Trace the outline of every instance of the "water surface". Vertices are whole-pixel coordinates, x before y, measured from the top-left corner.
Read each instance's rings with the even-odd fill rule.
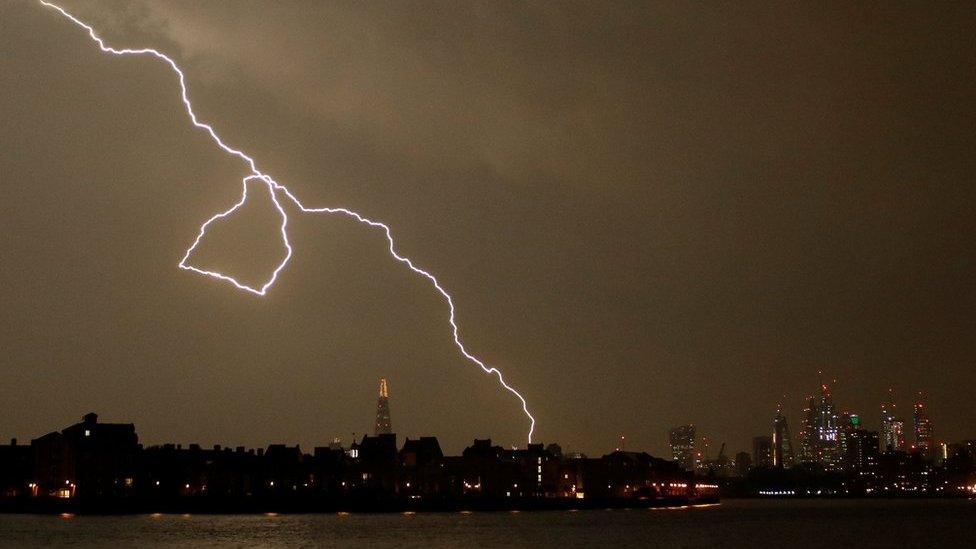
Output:
[[[119,517],[0,515],[0,547],[50,546],[101,547],[165,546],[220,547],[368,546],[377,547],[457,547],[461,546],[518,547],[556,546],[561,547],[647,546],[678,547],[893,547],[976,547],[976,501],[958,500],[834,500],[725,500],[721,505],[664,510],[619,510],[570,512],[369,514],[355,515],[286,515],[272,516],[144,515]]]

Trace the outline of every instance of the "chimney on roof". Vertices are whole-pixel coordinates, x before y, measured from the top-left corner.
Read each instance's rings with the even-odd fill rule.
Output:
[[[83,416],[83,422],[90,425],[92,424],[96,424],[98,416],[95,412],[91,412]]]

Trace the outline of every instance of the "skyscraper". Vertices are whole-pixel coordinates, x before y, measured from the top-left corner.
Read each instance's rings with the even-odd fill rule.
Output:
[[[377,406],[374,435],[391,434],[392,430],[389,403],[389,398],[387,380],[382,377],[379,382],[379,394],[377,402]]]
[[[818,441],[819,459],[821,464],[828,470],[836,470],[841,468],[841,459],[838,420],[838,416],[835,409],[828,385],[821,384],[821,396],[818,404],[818,414],[816,426],[816,436]]]
[[[878,455],[879,445],[877,432],[869,431],[855,427],[848,430],[845,459],[845,468],[849,471],[861,472],[873,470],[878,464]]]
[[[893,391],[889,389],[889,395],[888,400],[881,405],[881,422],[880,445],[882,451],[902,451],[905,449],[904,428],[904,421],[897,417],[895,410],[896,408],[893,402]]]
[[[677,462],[684,470],[691,471],[695,470],[696,465],[695,454],[695,435],[696,433],[694,425],[689,424],[672,428],[669,432],[669,440],[671,448],[673,460]]]
[[[820,398],[809,396],[807,402],[807,406],[804,411],[801,435],[801,461],[820,464],[827,470],[835,470],[841,467],[841,458],[838,427],[838,419],[828,385],[821,383],[821,394]]]
[[[799,462],[804,463],[811,463],[816,461],[816,454],[814,446],[815,437],[814,434],[814,425],[816,418],[816,403],[813,396],[808,396],[806,406],[803,411],[800,422],[799,443]]]
[[[846,460],[850,435],[851,432],[860,428],[860,415],[846,411],[841,413],[838,428],[838,448],[842,461]]]
[[[915,442],[915,449],[924,456],[931,457],[933,449],[933,427],[930,419],[925,410],[920,393],[918,401],[914,404],[913,417],[913,427]]]
[[[785,416],[783,415],[781,406],[777,406],[777,411],[774,420],[774,425],[772,441],[772,466],[779,468],[791,468],[794,464],[795,459],[793,450],[791,433]]]

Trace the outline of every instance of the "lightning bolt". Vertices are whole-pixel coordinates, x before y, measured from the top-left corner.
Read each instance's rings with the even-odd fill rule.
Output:
[[[117,49],[106,45],[103,39],[98,36],[93,27],[85,23],[58,5],[43,0],[39,0],[40,4],[54,10],[85,31],[102,52],[118,56],[135,56],[146,55],[154,57],[168,65],[178,78],[181,100],[193,125],[207,133],[218,147],[226,153],[243,161],[249,168],[251,173],[242,180],[243,189],[240,200],[228,209],[214,215],[201,225],[197,237],[179,262],[179,268],[230,283],[238,289],[264,297],[294,254],[288,236],[288,214],[280,202],[287,200],[304,213],[342,215],[353,219],[359,223],[382,231],[387,241],[389,254],[397,261],[403,263],[416,274],[428,280],[434,288],[445,300],[449,308],[449,322],[454,343],[464,358],[481,368],[486,374],[496,376],[501,386],[519,400],[523,412],[530,421],[528,440],[531,444],[536,420],[529,411],[525,398],[504,380],[502,372],[494,367],[490,367],[468,351],[460,339],[453,298],[442,286],[435,276],[417,266],[413,261],[397,252],[391,229],[386,224],[372,220],[354,211],[339,207],[310,208],[304,205],[289,189],[258,169],[255,160],[242,151],[234,148],[224,142],[211,125],[199,120],[188,96],[185,74],[173,59],[152,48],[130,49]],[[281,218],[280,232],[285,254],[268,279],[259,287],[247,285],[226,274],[197,267],[189,264],[189,257],[206,234],[209,226],[216,221],[232,215],[247,202],[248,188],[250,183],[260,183],[265,186],[273,203]]]

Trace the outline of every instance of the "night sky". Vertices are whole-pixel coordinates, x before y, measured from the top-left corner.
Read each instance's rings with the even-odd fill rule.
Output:
[[[769,434],[777,402],[784,402],[795,435],[803,397],[817,389],[822,369],[840,408],[863,414],[867,428],[878,428],[879,405],[891,387],[907,420],[912,394],[924,390],[939,440],[973,438],[976,339],[976,188],[976,12],[969,3],[819,4],[400,2],[301,3],[64,2],[64,6],[92,24],[113,47],[158,47],[182,64],[197,113],[310,206],[345,206],[391,225],[402,252],[436,275],[456,300],[462,339],[524,394],[538,422],[535,439],[599,456],[626,434],[628,447],[667,456],[667,428],[686,422],[733,451],[748,449],[754,435]],[[502,444],[524,444],[528,423],[517,400],[458,353],[450,338],[446,304],[429,284],[389,257],[382,234],[342,217],[289,214],[294,258],[265,298],[176,268],[203,221],[237,201],[246,166],[222,153],[185,117],[174,74],[156,59],[106,56],[74,24],[30,1],[0,2],[0,437],[30,439],[97,411],[105,421],[134,422],[144,443],[301,444],[306,448],[372,430],[378,377],[389,377],[393,426],[400,436],[437,435],[448,453],[487,435]],[[257,187],[246,209],[214,227],[193,261],[259,284],[281,258],[276,211]]]

